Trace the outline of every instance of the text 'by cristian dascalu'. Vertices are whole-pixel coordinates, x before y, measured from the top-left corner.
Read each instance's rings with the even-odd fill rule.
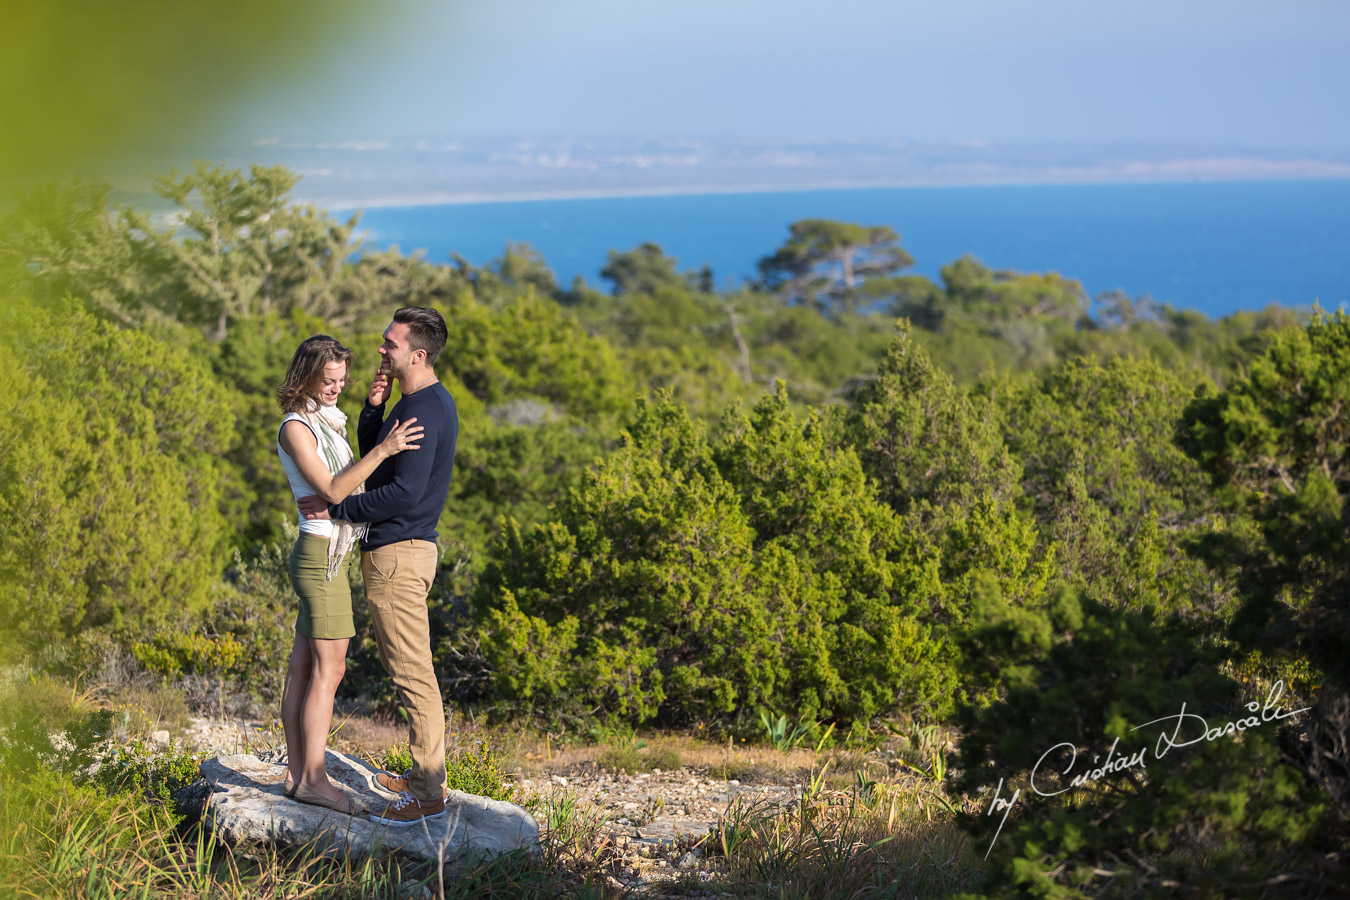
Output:
[[[1159,718],[1134,727],[1131,732],[1159,724],[1163,729],[1152,752],[1153,760],[1161,760],[1172,750],[1236,735],[1263,724],[1296,716],[1310,708],[1288,711],[1281,710],[1279,704],[1284,692],[1284,681],[1277,681],[1272,687],[1264,703],[1250,702],[1245,707],[1252,715],[1235,719],[1212,728],[1204,717],[1187,711],[1184,701],[1179,713]],[[1129,755],[1115,755],[1121,738],[1115,738],[1104,760],[1095,755],[1092,768],[1086,767],[1075,773],[1079,749],[1070,742],[1060,742],[1044,752],[1030,773],[1030,790],[1041,797],[1053,797],[1084,786],[1105,776],[1137,767],[1147,768],[1148,747]],[[1059,775],[1070,778],[1069,786],[1056,790],[1043,790],[1037,787],[1037,773],[1047,757],[1064,747],[1070,751],[1068,765]],[[1005,779],[1000,779],[986,816],[1002,812],[1002,819],[986,854],[987,858],[1010,812],[1021,796],[1021,789],[1014,790],[1010,797],[1005,799],[1001,795]],[[1166,723],[1176,723],[1169,734],[1166,729]]]

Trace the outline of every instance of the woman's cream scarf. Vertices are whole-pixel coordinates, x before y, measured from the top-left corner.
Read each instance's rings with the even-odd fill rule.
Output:
[[[311,402],[308,408],[298,414],[313,428],[318,440],[318,451],[334,477],[354,464],[355,459],[346,435],[347,416],[336,406],[323,406]],[[341,519],[333,519],[333,531],[330,537],[327,566],[327,580],[331,580],[348,551],[365,535],[368,527],[366,523],[354,523]],[[364,485],[358,485],[350,492],[351,496],[364,492]]]

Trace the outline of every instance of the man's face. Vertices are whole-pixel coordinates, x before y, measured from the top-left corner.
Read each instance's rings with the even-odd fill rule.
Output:
[[[409,326],[405,323],[394,322],[385,330],[383,342],[378,349],[383,361],[382,368],[389,376],[402,379],[413,366],[413,351],[409,344]]]

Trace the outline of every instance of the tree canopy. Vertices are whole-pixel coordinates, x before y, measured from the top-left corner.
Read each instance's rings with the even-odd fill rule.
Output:
[[[913,264],[913,258],[899,246],[900,236],[889,226],[869,226],[818,219],[807,219],[792,223],[788,240],[772,255],[762,258],[758,264],[762,284],[766,290],[776,291],[793,302],[805,302],[824,308],[839,306],[850,309],[858,305],[860,284],[873,277],[888,277]]]

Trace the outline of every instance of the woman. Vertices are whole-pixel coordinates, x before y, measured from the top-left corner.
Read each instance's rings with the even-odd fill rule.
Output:
[[[290,577],[300,603],[282,703],[282,718],[287,748],[288,770],[283,791],[298,800],[355,815],[358,811],[355,802],[340,792],[327,776],[324,761],[336,689],[344,674],[349,639],[355,635],[348,572],[357,556],[356,545],[366,526],[341,520],[309,520],[299,517],[300,534],[290,558]],[[305,340],[296,351],[278,393],[285,416],[278,433],[278,453],[295,498],[318,494],[333,504],[362,489],[362,484],[381,461],[404,450],[416,450],[422,427],[414,425],[416,418],[395,424],[383,442],[356,462],[346,436],[346,416],[335,406],[349,376],[352,352],[330,336],[320,335]]]

